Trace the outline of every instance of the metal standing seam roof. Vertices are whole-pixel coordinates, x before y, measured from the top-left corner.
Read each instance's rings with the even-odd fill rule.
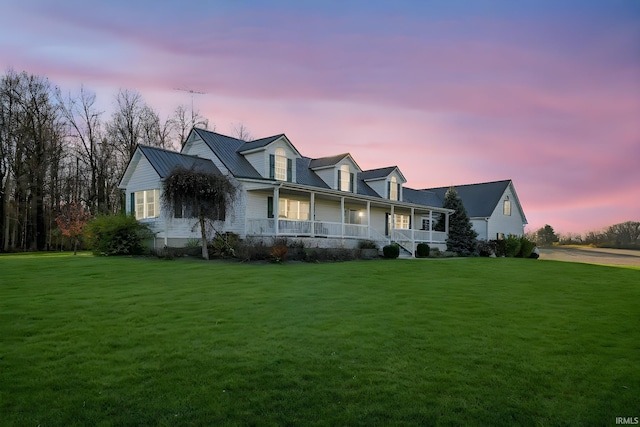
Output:
[[[235,177],[244,178],[264,179],[246,159],[242,154],[238,153],[238,149],[246,143],[244,141],[198,128],[194,128],[194,132],[196,132],[216,155],[225,166]]]
[[[363,180],[369,180],[386,178],[388,176],[398,167],[396,166],[391,166],[387,167],[380,168],[363,171],[360,175]]]
[[[453,186],[457,192],[469,216],[473,218],[490,217],[505,191],[511,182],[511,180],[504,180],[491,182],[463,185],[455,185]],[[440,187],[421,190],[435,193],[440,198],[444,201],[446,192],[450,187]]]
[[[237,150],[239,153],[255,149],[264,147],[270,144],[280,138],[284,136],[284,134],[277,135],[243,143]]]
[[[311,169],[315,169],[332,166],[336,164],[346,157],[350,155],[349,153],[343,153],[338,155],[320,158],[312,159],[309,166]]]
[[[418,190],[406,187],[403,187],[402,191],[402,195],[403,201],[410,203],[429,206],[436,207],[443,207],[443,200],[434,192],[426,190]]]
[[[199,171],[221,174],[219,170],[211,160],[183,154],[173,151],[142,145],[138,145],[139,149],[148,160],[162,180],[169,175],[176,166],[181,166],[187,169],[193,168]]]

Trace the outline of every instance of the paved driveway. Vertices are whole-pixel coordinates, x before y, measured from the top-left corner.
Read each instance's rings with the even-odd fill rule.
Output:
[[[619,265],[640,266],[640,251],[615,249],[596,248],[558,247],[552,248],[540,248],[540,260],[551,260],[600,264]]]

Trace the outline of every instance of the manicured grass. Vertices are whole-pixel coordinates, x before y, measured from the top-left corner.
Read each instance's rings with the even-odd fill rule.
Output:
[[[640,416],[640,270],[538,260],[502,259],[389,260],[317,264],[254,265],[192,260],[165,261],[139,258],[95,258],[86,254],[0,255],[0,425],[82,426],[146,425],[615,425],[615,417]]]

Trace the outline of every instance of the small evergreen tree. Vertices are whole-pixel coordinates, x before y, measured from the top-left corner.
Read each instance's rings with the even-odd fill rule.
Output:
[[[449,230],[447,242],[447,251],[455,252],[462,256],[468,256],[474,253],[477,243],[476,239],[478,235],[476,231],[472,229],[472,225],[462,201],[454,187],[450,187],[446,192],[443,207],[449,209],[456,210],[450,217],[449,222]]]

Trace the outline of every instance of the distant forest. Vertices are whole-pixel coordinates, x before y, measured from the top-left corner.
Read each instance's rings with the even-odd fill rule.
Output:
[[[96,94],[83,87],[76,94],[64,93],[43,76],[10,70],[0,77],[0,251],[37,251],[70,248],[71,244],[64,235],[56,220],[66,208],[80,206],[90,217],[120,213],[123,208],[124,198],[117,185],[137,145],[142,144],[170,149],[179,149],[193,126],[208,128],[210,121],[182,105],[176,107],[172,116],[164,119],[135,91],[121,90],[113,97],[113,113],[108,116],[97,108]],[[549,225],[528,236],[539,244],[574,243],[613,247],[640,248],[640,223],[632,221],[612,226],[601,232],[590,232],[583,236],[577,235],[558,236]],[[241,124],[235,127],[235,137],[246,140],[251,139],[247,128]]]
[[[583,235],[575,233],[568,233],[564,235],[556,234],[552,226],[547,225],[531,233],[527,233],[527,237],[541,246],[562,245],[588,245],[596,247],[624,249],[635,249],[640,250],[640,222],[629,221],[617,224],[608,227],[602,231],[594,231],[588,232]]]
[[[122,209],[123,197],[117,185],[137,145],[142,144],[170,149],[179,149],[193,125],[208,128],[208,120],[182,106],[177,106],[172,116],[162,120],[157,112],[145,102],[137,91],[120,90],[113,99],[114,111],[109,117],[97,108],[96,94],[82,87],[77,94],[64,93],[43,76],[9,70],[0,78],[0,251],[36,251],[60,248],[64,240],[54,220],[63,206],[82,205],[92,216],[117,213]],[[240,126],[240,131],[246,133],[246,127]]]

